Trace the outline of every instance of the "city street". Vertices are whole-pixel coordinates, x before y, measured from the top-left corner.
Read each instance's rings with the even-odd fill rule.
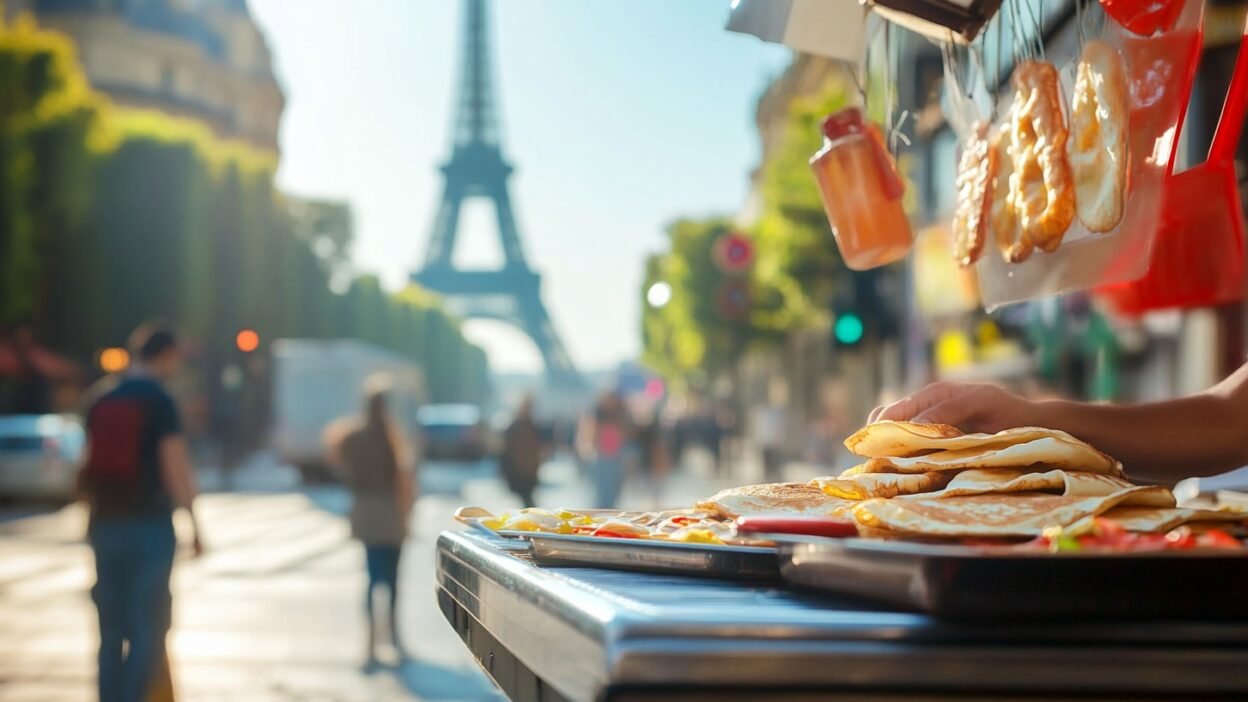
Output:
[[[518,505],[495,476],[493,465],[433,465],[425,468],[413,535],[404,554],[401,626],[412,659],[400,662],[385,648],[381,667],[364,670],[364,623],[362,617],[363,557],[342,516],[349,499],[340,487],[299,488],[292,471],[258,461],[237,476],[238,492],[207,492],[199,505],[208,552],[200,559],[181,558],[174,573],[175,624],[170,644],[179,700],[317,700],[493,700],[499,698],[434,605],[433,549],[438,531],[454,526],[450,516],[463,503],[506,508]],[[77,505],[61,508],[10,504],[0,509],[0,682],[0,699],[10,702],[91,700],[93,696],[96,627],[88,590],[93,580],[90,552],[82,542],[86,513]],[[542,504],[588,505],[589,490],[568,463],[547,464],[538,498]],[[667,499],[677,504],[707,490],[712,483],[684,473],[673,479]],[[625,501],[644,506],[649,494],[634,485]],[[204,486],[210,490],[218,481],[207,473]]]

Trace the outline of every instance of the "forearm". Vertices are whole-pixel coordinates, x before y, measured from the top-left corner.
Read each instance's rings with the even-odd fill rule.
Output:
[[[1170,482],[1188,477],[1214,474],[1248,464],[1248,427],[1244,426],[1236,398],[1216,390],[1170,401],[1137,405],[1101,405],[1064,401],[1045,401],[1037,404],[1037,424],[1067,431],[1121,461],[1128,475],[1134,478]]]

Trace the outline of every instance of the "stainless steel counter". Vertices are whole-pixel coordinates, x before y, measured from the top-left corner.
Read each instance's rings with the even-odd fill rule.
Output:
[[[466,533],[443,533],[438,542],[438,600],[445,615],[496,683],[515,700],[743,699],[848,700],[1054,699],[1248,699],[1248,623],[1178,622],[949,625],[918,614],[885,610],[861,601],[795,593],[781,587],[582,568],[539,568],[526,560],[522,551],[508,552],[489,539]]]

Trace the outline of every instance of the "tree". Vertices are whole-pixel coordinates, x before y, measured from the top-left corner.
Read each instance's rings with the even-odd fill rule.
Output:
[[[826,310],[837,279],[847,271],[840,256],[808,161],[821,147],[823,138],[820,125],[826,116],[847,106],[849,92],[843,81],[833,80],[813,97],[795,99],[790,109],[782,140],[775,156],[763,167],[763,212],[755,229],[758,242],[760,272],[784,298],[777,314],[769,323],[770,327],[780,330],[801,327]]]
[[[283,198],[273,186],[274,157],[246,145],[218,138],[204,124],[151,111],[118,108],[91,91],[69,41],[24,19],[10,25],[0,23],[0,326],[34,323],[45,344],[87,364],[100,348],[120,344],[135,325],[156,316],[178,323],[196,350],[197,385],[216,397],[222,368],[237,361],[234,336],[243,326],[255,329],[265,341],[283,337],[358,337],[391,349],[426,367],[436,382],[436,398],[477,400],[488,384],[484,355],[464,339],[457,323],[441,309],[439,299],[417,288],[391,295],[375,276],[359,276],[341,296],[330,289],[331,277],[350,273],[351,215],[346,204]]]

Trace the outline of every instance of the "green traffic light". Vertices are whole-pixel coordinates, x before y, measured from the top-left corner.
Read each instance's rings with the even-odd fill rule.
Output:
[[[837,341],[844,345],[850,345],[855,344],[861,340],[864,334],[864,325],[860,317],[854,314],[845,314],[838,317],[835,322],[834,329],[834,334]]]

